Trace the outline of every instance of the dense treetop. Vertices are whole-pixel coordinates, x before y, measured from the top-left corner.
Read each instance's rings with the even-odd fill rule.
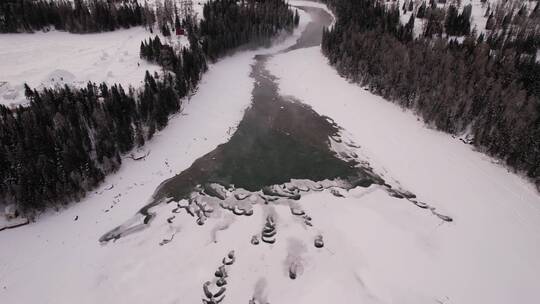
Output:
[[[476,35],[461,27],[471,15],[466,8],[459,14],[451,5],[447,12],[432,5],[424,6],[422,16],[427,19],[424,33],[414,40],[412,21],[402,26],[399,20],[400,8],[373,0],[325,0],[337,15],[338,21],[334,27],[324,32],[322,48],[324,53],[341,74],[369,87],[372,91],[405,107],[414,109],[427,123],[441,130],[456,134],[468,132],[474,135],[474,144],[477,148],[503,160],[512,168],[522,171],[540,186],[540,66],[536,60],[535,31],[529,35],[513,34],[519,27],[513,27],[513,32],[490,31],[486,34]],[[462,44],[447,36],[466,34]]]
[[[148,17],[154,12],[146,6],[142,8],[137,1],[113,2],[102,0],[76,0],[72,1],[60,0],[3,0],[0,4],[0,33],[32,32],[34,31],[53,28],[76,33],[82,33],[110,31],[120,28],[127,28],[139,25],[148,24],[152,22]]]

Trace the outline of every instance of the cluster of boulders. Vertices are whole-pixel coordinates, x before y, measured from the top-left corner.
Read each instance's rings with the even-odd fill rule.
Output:
[[[221,202],[220,205],[222,208],[230,211],[234,214],[239,216],[246,215],[244,216],[249,216],[253,215],[253,208],[252,210],[251,206],[247,207],[242,207],[238,205],[230,205],[223,202]]]
[[[435,207],[433,207],[426,203],[420,201],[415,198],[417,198],[415,194],[406,190],[400,189],[393,189],[390,185],[386,185],[386,190],[390,196],[400,199],[405,199],[411,202],[418,207],[424,209],[429,209],[432,213],[434,215],[446,222],[452,222],[453,218],[449,216],[437,212]]]
[[[234,264],[235,260],[235,251],[230,251],[227,256],[223,258],[222,263],[215,272],[215,279],[214,283],[208,281],[203,284],[203,290],[205,298],[202,299],[204,304],[216,304],[222,302],[225,297],[226,288],[228,275],[227,272],[227,266]]]
[[[221,200],[220,205],[222,208],[230,211],[234,214],[240,216],[242,215],[249,216],[253,215],[253,209],[249,206],[243,206],[236,204],[229,204],[226,200],[230,197],[234,196],[234,198],[240,201],[245,199],[251,196],[250,192],[245,192],[241,190],[235,193],[235,189],[230,190],[219,184],[215,183],[206,183],[203,187],[202,193],[212,197],[219,198],[217,199]]]
[[[193,217],[196,217],[196,221],[198,225],[203,225],[207,219],[214,210],[212,207],[200,200],[200,197],[193,197],[188,200],[182,200],[177,203],[177,207],[171,211],[174,213],[179,213],[181,209],[184,209],[187,213]],[[168,223],[172,223],[173,217],[167,219]]]
[[[261,238],[260,239],[264,242],[268,244],[274,244],[276,241],[276,233],[277,235],[276,227],[276,223],[274,222],[274,218],[270,215],[266,217],[266,223],[265,223],[261,234]],[[259,236],[255,235],[251,237],[251,244],[255,245],[259,245]]]
[[[213,208],[204,203],[196,199],[191,201],[196,205],[195,211],[195,215],[197,218],[197,224],[199,225],[203,225],[212,212],[214,211]]]

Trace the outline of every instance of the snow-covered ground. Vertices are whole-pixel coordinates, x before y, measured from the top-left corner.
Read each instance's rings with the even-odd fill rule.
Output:
[[[349,245],[345,253],[334,251],[362,279],[367,299],[376,299],[390,303],[476,303],[535,303],[540,282],[540,262],[537,258],[540,254],[540,197],[532,185],[450,135],[427,128],[416,116],[343,79],[330,67],[318,48],[309,48],[274,57],[269,64],[270,71],[278,77],[282,94],[293,96],[312,106],[318,112],[332,117],[361,147],[359,151],[381,175],[396,182],[454,218],[454,223],[444,224],[411,207],[381,197],[379,191],[366,191],[360,200],[353,194],[345,205],[348,212],[339,211],[328,202],[316,218],[326,221],[325,233],[338,229],[332,239],[348,238]],[[332,280],[342,282],[339,277],[355,278],[353,274],[338,273],[331,274]],[[303,206],[316,206],[317,196],[308,196]]]
[[[58,213],[54,212],[41,216],[37,223],[0,233],[0,303],[199,303],[202,293],[202,283],[213,276],[214,269],[235,243],[222,242],[211,247],[210,232],[214,225],[208,225],[201,229],[189,219],[171,226],[154,226],[144,234],[136,234],[105,246],[100,246],[98,239],[107,231],[131,216],[148,200],[156,187],[164,180],[187,168],[195,159],[229,139],[250,102],[253,83],[249,76],[254,55],[264,51],[259,50],[240,53],[222,60],[216,64],[204,75],[198,91],[186,105],[183,112],[170,120],[168,127],[155,135],[145,148],[151,152],[144,160],[136,161],[125,159],[120,171],[106,179],[106,183],[82,201]],[[303,13],[300,27],[295,34],[265,53],[287,48],[295,42],[309,18]],[[244,240],[233,236],[246,227],[242,225],[229,230],[227,238],[241,244]],[[179,240],[161,247],[157,244],[177,230],[183,231],[174,239]]]
[[[40,89],[53,87],[59,85],[85,86],[89,81],[98,83],[105,82],[111,85],[117,83],[125,87],[132,86],[136,88],[143,83],[146,70],[152,72],[161,70],[159,66],[140,59],[139,54],[140,42],[158,34],[161,40],[177,48],[190,45],[185,36],[173,36],[166,39],[156,31],[152,33],[140,26],[128,29],[122,29],[111,32],[88,34],[75,34],[54,30],[47,32],[8,34],[0,34],[0,104],[11,106],[23,105],[27,102],[24,95],[24,82],[32,88]],[[200,19],[202,15],[202,7],[207,0],[193,1],[193,10]],[[183,7],[180,0],[173,0],[179,9]],[[157,3],[153,0],[147,1],[149,6],[155,7]],[[142,6],[146,1],[138,1]]]
[[[118,83],[125,87],[132,86],[137,87],[144,81],[144,74],[146,70],[152,72],[161,70],[159,66],[145,62],[139,58],[140,41],[156,36],[141,27],[96,34],[74,34],[56,31],[27,34],[0,34],[0,103],[8,106],[26,103],[24,92],[24,82],[32,88],[40,89],[65,84],[77,86],[85,86],[88,81],[97,82]]]
[[[312,219],[313,227],[306,226],[283,204],[255,205],[253,216],[238,217],[218,210],[202,227],[183,211],[168,223],[174,204],[155,207],[157,215],[148,229],[102,245],[97,241],[103,234],[134,215],[148,200],[160,182],[189,167],[193,161],[229,138],[250,103],[253,82],[249,75],[255,51],[241,53],[227,58],[212,66],[183,113],[171,119],[169,126],[147,143],[148,157],[139,161],[126,160],[119,172],[109,177],[104,185],[82,201],[60,212],[44,215],[36,223],[0,233],[0,303],[202,303],[204,282],[211,281],[217,268],[230,250],[235,250],[235,263],[227,267],[228,275],[224,303],[248,303],[254,296],[258,303],[461,303],[536,303],[540,272],[540,197],[530,184],[451,136],[429,129],[413,115],[343,79],[327,63],[317,47],[275,55],[268,64],[269,71],[279,78],[281,94],[291,95],[331,118],[344,129],[342,133],[362,146],[355,151],[390,183],[413,191],[418,197],[454,219],[450,224],[403,199],[392,198],[379,186],[352,189],[341,199],[327,190],[306,195],[296,202]],[[250,238],[261,230],[268,215],[275,217],[277,227],[276,244],[251,245]],[[298,278],[289,280],[288,270],[290,263],[297,265]],[[314,240],[318,234],[324,236],[325,247],[314,248]],[[295,41],[290,38],[278,46],[283,50]],[[313,5],[308,2],[291,1],[292,4]],[[302,14],[301,29],[308,17]]]

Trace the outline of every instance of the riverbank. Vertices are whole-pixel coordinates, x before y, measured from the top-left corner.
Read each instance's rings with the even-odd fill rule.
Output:
[[[185,106],[181,113],[170,119],[168,127],[157,133],[145,147],[143,154],[150,152],[145,159],[137,161],[127,158],[119,171],[107,178],[103,185],[81,201],[60,212],[51,211],[41,216],[38,223],[0,232],[0,303],[155,303],[157,298],[162,303],[186,302],[185,290],[193,290],[192,302],[200,302],[201,282],[196,278],[186,276],[186,270],[178,270],[171,266],[182,257],[178,257],[178,247],[170,246],[152,256],[150,252],[162,248],[158,245],[165,235],[170,235],[168,227],[157,227],[154,237],[160,239],[154,242],[152,237],[142,243],[133,239],[124,245],[101,247],[98,241],[102,234],[135,213],[144,205],[160,182],[187,168],[196,159],[230,138],[251,100],[252,80],[249,76],[254,55],[286,48],[294,44],[310,17],[302,13],[300,26],[293,35],[269,49],[242,52],[226,58],[210,66],[208,72],[204,75],[197,92]],[[196,288],[190,288],[189,284],[182,284],[183,280],[193,283]],[[151,259],[144,262],[144,255]]]

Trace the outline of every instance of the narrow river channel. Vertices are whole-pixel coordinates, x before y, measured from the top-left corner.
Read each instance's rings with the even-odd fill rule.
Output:
[[[379,175],[374,173],[366,162],[358,159],[354,152],[346,152],[350,148],[355,148],[355,144],[341,137],[340,128],[331,118],[319,115],[307,105],[292,97],[280,95],[276,78],[266,68],[266,63],[270,57],[296,50],[320,45],[323,28],[329,26],[333,20],[332,16],[322,8],[308,7],[297,7],[309,13],[311,20],[295,44],[283,51],[268,55],[256,55],[251,74],[255,84],[252,93],[252,104],[246,111],[236,131],[227,143],[220,145],[212,151],[196,160],[188,169],[161,183],[155,191],[149,204],[144,207],[130,220],[102,236],[99,242],[106,242],[145,228],[156,215],[150,209],[160,204],[177,202],[177,212],[185,208],[202,226],[216,205],[231,210],[237,215],[253,215],[253,206],[241,202],[250,195],[252,204],[263,203],[280,199],[297,200],[301,197],[301,192],[318,191],[326,188],[337,187],[348,189],[358,186],[367,187],[374,184],[381,185],[393,196],[409,200],[419,207],[429,209],[443,220],[452,221],[447,217],[437,213],[427,204],[414,200],[415,194],[390,188]],[[179,204],[182,200],[189,201],[185,205]]]

